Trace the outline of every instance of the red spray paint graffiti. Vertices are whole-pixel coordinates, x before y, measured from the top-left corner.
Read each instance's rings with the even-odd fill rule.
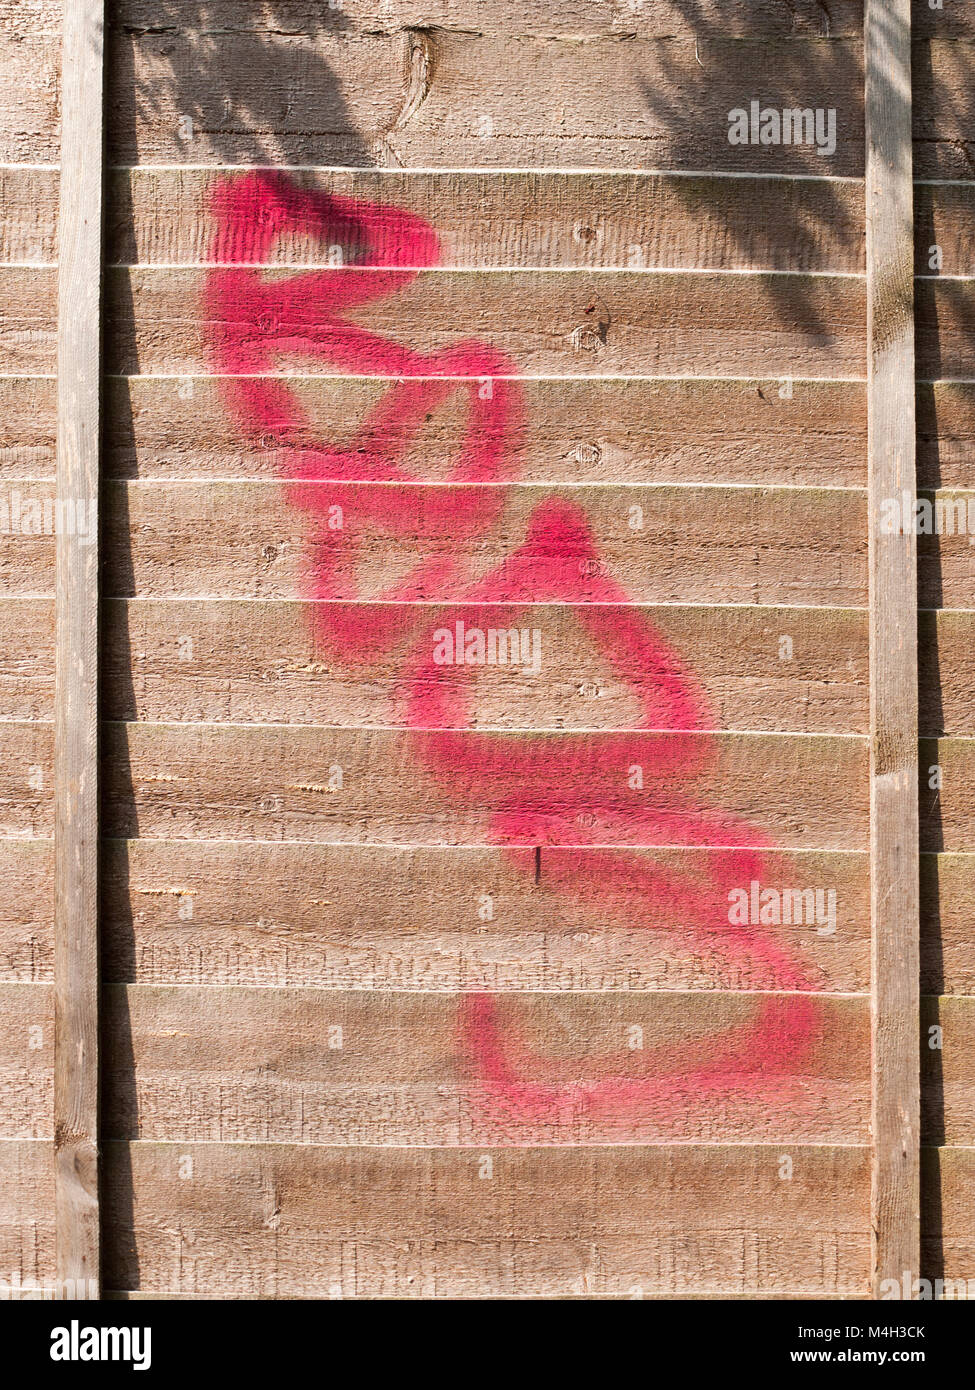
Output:
[[[459,1014],[460,1044],[486,1101],[508,1118],[556,1122],[582,1114],[675,1111],[692,1094],[769,1095],[793,1079],[820,1035],[819,1011],[798,992],[816,988],[782,946],[758,929],[727,926],[728,889],[761,877],[765,844],[753,827],[697,804],[685,788],[717,758],[712,719],[696,680],[616,583],[603,575],[587,518],[579,507],[551,495],[534,508],[523,544],[477,582],[465,571],[462,542],[481,537],[497,522],[517,466],[523,402],[514,362],[473,340],[425,355],[354,324],[346,317],[354,308],[401,291],[439,258],[437,235],[427,223],[403,209],[300,189],[280,174],[259,173],[225,180],[213,194],[214,239],[205,302],[216,370],[223,376],[228,407],[247,433],[273,443],[296,505],[307,510],[317,555],[313,597],[355,600],[356,525],[331,533],[325,522],[321,482],[355,522],[372,521],[403,537],[416,536],[424,512],[458,543],[447,554],[419,555],[410,574],[379,596],[403,606],[362,612],[354,603],[318,605],[321,637],[350,665],[411,641],[396,693],[417,755],[444,796],[484,812],[484,835],[532,873],[539,846],[559,846],[547,882],[576,902],[597,897],[606,919],[628,924],[669,913],[677,950],[705,944],[715,959],[763,965],[783,993],[764,996],[747,1024],[708,1039],[696,1063],[675,1047],[647,1050],[633,1075],[606,1058],[586,1082],[567,1076],[564,1061],[544,1058],[501,1019],[491,994],[468,995]],[[588,738],[475,732],[470,725],[468,666],[434,667],[432,632],[411,600],[456,604],[455,617],[475,627],[489,604],[500,627],[518,626],[518,612],[538,603],[570,603],[584,631],[638,700],[641,715],[633,731]],[[290,443],[311,436],[310,424],[284,377],[274,375],[282,355],[318,358],[335,371],[393,379],[384,396],[344,448]],[[404,456],[421,423],[456,390],[468,396],[467,427],[446,481],[464,486],[435,489],[405,470]],[[269,278],[259,269],[283,234],[297,232],[347,250],[344,266]],[[629,851],[645,846],[694,846],[712,850],[705,880],[660,867]],[[641,764],[641,790],[630,788],[626,770]]]

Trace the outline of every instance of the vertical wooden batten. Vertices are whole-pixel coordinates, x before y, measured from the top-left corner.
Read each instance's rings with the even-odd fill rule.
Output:
[[[55,991],[54,1086],[56,1274],[62,1292],[97,1296],[99,1285],[98,1111],[98,993],[97,890],[98,799],[97,764],[98,533],[90,508],[97,505],[99,476],[100,318],[102,246],[104,0],[66,0],[63,36],[58,295],[57,480],[55,730]],[[88,539],[72,524],[83,505]]]
[[[885,1280],[915,1279],[919,1272],[919,957],[916,540],[911,525],[907,534],[881,535],[879,529],[883,499],[897,498],[900,515],[912,515],[915,486],[915,396],[913,288],[911,34],[910,0],[865,0],[865,55],[870,627],[870,766],[873,1090],[872,1103],[873,1167],[872,1179],[873,1295],[879,1297]]]

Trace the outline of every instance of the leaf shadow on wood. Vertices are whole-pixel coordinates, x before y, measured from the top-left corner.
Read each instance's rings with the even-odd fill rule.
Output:
[[[715,23],[713,7],[704,0],[664,0],[665,5],[694,36],[694,63],[686,61],[687,40],[662,47],[662,80],[655,89],[644,83],[643,96],[656,124],[670,133],[666,143],[667,165],[679,169],[695,169],[701,148],[720,140],[728,156],[717,163],[718,170],[774,180],[777,174],[819,179],[816,204],[788,198],[789,184],[780,184],[784,194],[767,216],[777,218],[768,239],[788,248],[791,269],[822,268],[825,248],[837,242],[855,247],[856,263],[862,274],[866,261],[862,187],[859,191],[857,217],[851,218],[848,200],[840,197],[832,176],[863,177],[862,42],[851,37],[832,38],[826,5],[791,7],[793,30],[783,33],[777,25],[766,38],[757,31],[746,38],[729,39],[726,28]],[[836,151],[831,155],[819,153],[816,143],[785,146],[781,143],[733,145],[727,140],[733,110],[749,111],[754,100],[765,110],[836,111]],[[711,215],[722,219],[726,234],[748,255],[754,243],[756,206],[730,199],[712,205]],[[780,326],[791,325],[796,317],[795,278],[791,275],[770,275],[762,282],[771,312]],[[828,348],[832,334],[828,317],[815,312],[810,304],[803,328]],[[779,372],[782,377],[799,376],[785,355]],[[774,45],[778,63],[768,62],[768,48]],[[835,105],[846,96],[846,107]]]

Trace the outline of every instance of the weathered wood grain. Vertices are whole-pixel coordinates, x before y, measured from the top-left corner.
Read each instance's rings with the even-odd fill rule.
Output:
[[[21,1140],[1,1139],[0,1144],[0,1272],[10,1292],[4,1291],[4,1298],[39,1298],[41,1290],[53,1290],[55,1278],[53,1162],[53,1144],[48,1140]]]
[[[731,965],[704,935],[680,932],[678,908],[635,891],[632,910],[611,907],[595,870],[596,854],[542,848],[534,873],[516,856],[494,849],[380,848],[137,840],[106,847],[103,922],[106,978],[117,982],[317,987],[331,989],[430,991],[482,989],[661,990],[768,989],[788,986],[784,966],[745,958]],[[865,992],[869,983],[868,889],[864,859],[859,854],[769,854],[763,876],[770,885],[829,885],[836,892],[836,931],[789,926],[770,933],[803,965],[812,984],[837,992]],[[652,867],[685,883],[707,883],[712,865],[731,867],[732,851],[684,850],[636,851],[632,863],[635,873]]]
[[[354,595],[376,599],[415,568],[417,554],[455,560],[458,600],[476,577],[489,574],[524,543],[531,515],[549,491],[534,487],[512,486],[497,523],[474,543],[458,537],[451,518],[457,492],[439,484],[410,492],[417,517],[402,536],[369,516],[383,484],[309,484],[289,488],[270,482],[135,484],[106,489],[104,594],[119,597],[299,598],[309,596],[319,546],[309,539],[309,507],[341,505],[345,527],[354,527],[358,545]],[[725,603],[862,605],[866,598],[865,496],[860,490],[652,487],[559,488],[558,495],[585,514],[600,561],[568,549],[561,558],[566,582],[580,602],[610,577],[634,603]],[[37,547],[37,563],[10,565],[11,592],[44,592],[43,537],[27,538],[21,548]],[[633,506],[642,507],[643,531],[632,529]],[[538,589],[525,584],[525,603],[538,601]],[[946,582],[946,601],[955,590]]]
[[[2,598],[0,602],[0,710],[4,719],[33,720],[52,720],[54,711],[54,604],[51,598]]]
[[[0,984],[3,1026],[0,1030],[0,1155],[7,1140],[16,1139],[52,1139],[55,1133],[54,1094],[54,1051],[55,1047],[54,988],[46,983]]]
[[[4,79],[0,95],[0,162],[23,161],[57,162],[59,155],[59,135],[61,76],[62,5],[59,0],[5,0],[0,7],[0,66]]]
[[[53,832],[53,725],[49,723],[24,722],[3,720],[0,727],[4,756],[0,761],[0,837],[23,838],[49,838]]]
[[[298,169],[289,174],[294,185],[408,207],[438,229],[442,266],[460,268],[581,266],[598,268],[771,269],[801,271],[863,272],[863,191],[855,181],[775,176],[760,178],[657,172],[616,174],[547,172],[441,173],[395,170]],[[107,256],[110,262],[133,264],[207,263],[211,256],[214,229],[208,211],[210,191],[232,171],[143,166],[111,170],[108,195]],[[972,275],[975,265],[969,230],[975,210],[973,182],[935,183],[919,180],[915,185],[915,249],[917,274]],[[0,199],[6,211],[0,231],[0,263],[55,261],[58,171],[49,167],[0,167]],[[272,260],[283,265],[322,262],[328,249],[293,231],[273,247]],[[239,228],[241,252],[248,246],[248,228]]]
[[[113,841],[105,847],[103,930],[106,978],[119,982],[421,989],[551,988],[580,989],[713,989],[726,968],[641,926],[607,925],[605,912],[579,899],[573,904],[546,888],[547,866],[564,864],[567,855],[554,847],[542,850],[539,892],[531,875],[497,849],[427,849],[151,840]],[[859,992],[867,988],[867,868],[864,854],[795,853],[770,856],[780,880],[835,886],[841,925],[833,938],[800,932],[802,957],[826,990]],[[921,989],[928,994],[975,995],[975,951],[968,925],[975,913],[975,854],[921,855]],[[0,840],[0,981],[52,980],[52,844],[42,840]],[[703,861],[704,850],[638,851],[647,861],[684,870]],[[493,919],[486,923],[477,915],[482,893],[490,894]],[[754,989],[757,975],[739,974],[733,983]],[[180,918],[182,899],[192,899],[193,918]],[[710,851],[719,863],[725,852]]]
[[[52,374],[56,367],[57,274],[54,268],[18,267],[0,266],[0,304],[4,305],[0,318],[0,371],[9,374]]]
[[[329,723],[358,727],[402,723],[404,712],[394,693],[408,655],[406,641],[364,671],[341,665],[316,633],[316,625],[359,612],[362,621],[401,622],[406,630],[424,632],[465,619],[460,609],[379,605],[373,607],[284,602],[111,600],[102,608],[105,628],[103,714],[109,719],[160,722],[228,719],[233,722]],[[656,629],[689,666],[704,689],[715,728],[825,733],[865,733],[867,710],[865,614],[852,610],[654,607],[641,610],[648,629]],[[633,728],[642,720],[638,698],[592,644],[579,623],[582,608],[537,605],[529,616],[540,637],[543,664],[536,675],[515,668],[488,668],[475,683],[472,708],[478,723],[496,727]],[[466,623],[486,629],[507,624],[507,613],[488,605],[466,610]],[[21,604],[11,601],[8,613],[0,604],[0,692],[5,688],[4,618],[19,632]]]
[[[971,16],[969,12],[963,22],[968,32],[963,36],[938,38],[912,44],[911,67],[913,102],[913,169],[915,177],[971,180],[975,171],[975,142],[973,120],[975,116],[975,88],[972,81],[975,59]],[[920,13],[928,6],[918,5],[910,7]],[[941,16],[936,15],[928,21],[933,26]]]
[[[5,528],[0,536],[0,584],[6,599],[53,598],[55,587],[55,539],[57,487],[54,478],[14,480],[0,494],[0,523]],[[30,636],[46,648],[50,639],[50,628],[39,608],[36,619],[38,627]],[[73,515],[76,521],[79,512],[75,509]]]
[[[765,179],[657,174],[435,173],[389,171],[299,171],[290,177],[297,187],[408,208],[436,228],[443,268],[605,268],[764,269],[853,272],[863,271],[862,191],[856,183],[822,179]],[[208,209],[212,191],[227,180],[227,171],[157,170],[147,167],[121,171],[116,175],[116,219],[111,230],[111,256],[122,263],[210,262],[215,228]],[[298,230],[274,244],[270,260],[291,267],[324,262],[329,248]],[[254,227],[234,228],[235,253],[243,261],[253,260]],[[360,251],[356,264],[370,264]]]
[[[822,1031],[793,1077],[727,1081],[714,1091],[700,1089],[693,1072],[721,1054],[722,1036],[755,1020],[764,996],[697,992],[518,994],[493,995],[501,1044],[526,1049],[523,1078],[528,1084],[577,1087],[575,1104],[532,1111],[489,1099],[465,1054],[459,1011],[465,996],[437,993],[128,986],[106,988],[106,1024],[117,1045],[106,1061],[106,1138],[428,1146],[703,1142],[863,1143],[867,1135],[869,1103],[869,1010],[865,996],[818,996],[810,1006]],[[648,1073],[668,1080],[621,1103],[586,1103],[580,1094],[605,1078],[645,1078]],[[630,1047],[631,1028],[643,1029],[644,1052]]]
[[[863,189],[854,181],[774,176],[761,178],[669,173],[472,173],[377,170],[298,169],[289,174],[295,185],[409,207],[438,229],[442,265],[458,267],[632,266],[729,269],[742,268],[863,272]],[[109,171],[107,255],[111,263],[205,263],[211,256],[213,227],[208,215],[208,193],[229,171],[143,166]],[[915,249],[917,274],[974,274],[975,262],[969,230],[975,210],[973,182],[935,183],[919,180],[915,185]],[[6,211],[0,231],[0,263],[56,260],[57,169],[9,166],[0,169],[0,199]],[[322,261],[325,248],[295,232],[278,241],[272,255],[281,264]],[[241,228],[241,248],[246,247],[247,229]]]
[[[711,31],[743,36],[855,36],[862,31],[862,6],[855,0],[831,0],[828,18],[818,0],[795,0],[789,8],[774,0],[659,0],[654,5],[638,4],[613,7],[584,0],[564,0],[554,11],[541,0],[505,0],[501,5],[488,0],[383,0],[378,6],[370,0],[343,0],[341,14],[348,27],[393,33],[405,28],[426,27],[513,36],[565,34],[580,37],[619,33],[662,37]],[[192,7],[198,19],[223,31],[269,35],[308,34],[343,27],[333,13],[325,14],[317,0],[207,0]],[[176,30],[183,6],[165,0],[112,0],[112,23],[122,29],[167,32]],[[949,32],[972,33],[957,18]]]
[[[596,166],[810,172],[858,176],[863,170],[862,46],[852,37],[826,43],[808,33],[779,38],[754,31],[739,38],[694,16],[693,32],[646,38],[627,14],[624,33],[589,36],[584,44],[574,35],[475,32],[417,26],[386,34],[367,28],[318,25],[315,32],[228,32],[213,34],[206,48],[193,45],[185,31],[118,33],[113,68],[113,159],[117,162],[398,164],[417,166]],[[971,40],[938,30],[931,18],[930,38],[915,45],[915,170],[920,177],[971,178]],[[728,110],[746,105],[757,90],[769,106],[837,109],[837,150],[830,158],[811,147],[729,145]],[[613,110],[606,112],[604,91],[614,92]],[[503,74],[503,80],[485,83],[484,72]]]
[[[322,843],[485,844],[489,810],[521,786],[517,772],[489,767],[476,776],[462,769],[441,772],[442,788],[418,761],[416,734],[403,731],[274,726],[105,724],[103,731],[104,835],[176,838],[304,839]],[[866,742],[850,736],[627,734],[627,765],[655,766],[680,744],[683,763],[704,747],[714,750],[715,763],[683,784],[672,775],[642,794],[630,790],[622,766],[618,799],[605,773],[594,787],[593,764],[611,734],[566,732],[556,734],[496,734],[490,745],[516,759],[519,747],[550,748],[565,781],[565,803],[556,798],[549,804],[550,839],[565,843],[636,844],[661,841],[643,821],[658,810],[699,808],[703,826],[714,809],[747,819],[779,847],[854,850],[866,848]],[[342,789],[328,787],[336,768],[342,771]]]
[[[417,552],[458,561],[455,598],[460,601],[476,577],[491,573],[524,543],[531,515],[549,491],[527,486],[511,487],[497,523],[478,541],[459,541],[450,519],[459,493],[451,485],[431,484],[412,491],[416,522],[400,535],[370,516],[380,484],[316,483],[290,487],[270,482],[136,482],[103,488],[103,591],[107,597],[295,599],[310,595],[318,552],[308,516],[321,503],[342,506],[346,525],[356,525],[358,558],[352,593],[365,600],[378,599],[415,567]],[[730,487],[661,487],[561,487],[556,494],[584,513],[600,558],[595,563],[588,551],[563,556],[566,583],[580,602],[609,578],[619,584],[633,603],[673,603],[862,606],[866,599],[865,495],[860,490]],[[964,537],[930,537],[921,559],[921,602],[973,606],[972,554]],[[9,596],[46,596],[53,591],[54,537],[31,532],[7,536],[0,548],[0,577]],[[49,481],[10,486],[24,527],[54,495]],[[632,529],[634,507],[642,508],[643,531]],[[524,602],[537,602],[538,591],[526,585]]]
[[[865,486],[865,384],[847,381],[587,379],[528,379],[521,384],[525,416],[517,463],[518,475],[523,481],[556,483],[745,482],[768,485]],[[108,478],[279,477],[281,464],[276,452],[242,435],[228,415],[222,383],[214,378],[111,378],[106,381],[103,469]],[[0,378],[0,478],[18,479],[53,475],[54,382],[43,378]],[[360,420],[391,387],[388,379],[310,378],[288,381],[298,403],[313,423],[307,433],[282,434],[285,446],[348,439],[352,420]],[[440,476],[444,457],[455,449],[464,414],[459,392],[428,420],[413,442],[405,464],[422,480]],[[954,446],[950,431],[967,436],[975,396],[969,388],[955,384],[934,389],[930,430],[941,420],[941,454]],[[963,467],[960,447],[954,464]]]
[[[727,111],[750,97],[737,74],[759,70],[758,88],[770,105],[838,105],[838,127],[849,129],[842,167],[801,149],[792,151],[795,167],[815,173],[861,173],[857,3],[830,4],[830,33],[842,41],[823,45],[823,8],[809,0],[790,10],[770,1],[758,9],[749,3],[703,11],[659,3],[621,12],[600,6],[562,6],[539,17],[541,30],[533,39],[531,11],[479,4],[474,20],[421,5],[415,18],[371,6],[343,32],[332,11],[267,25],[254,6],[225,5],[205,48],[192,46],[184,15],[166,18],[158,4],[128,21],[157,32],[119,34],[112,66],[114,158],[123,162],[240,162],[260,156],[263,162],[371,163],[494,165],[578,163],[643,166],[668,163],[687,168],[730,167],[729,155],[749,155],[759,172],[789,152],[781,147],[731,147],[727,142]],[[973,25],[963,6],[950,5],[935,14],[917,6],[917,36],[932,41],[915,45],[918,173],[932,177],[971,178],[969,49]],[[4,7],[2,34],[8,98],[0,108],[0,159],[57,162],[59,5]],[[405,127],[390,131],[408,101],[402,62],[412,34],[431,28],[439,41],[431,93]],[[509,72],[513,90],[493,91],[482,82],[485,70]],[[608,85],[620,93],[615,121],[609,122],[602,98]],[[489,51],[510,42],[519,51],[514,63]],[[179,116],[194,116],[193,137],[180,138]],[[572,45],[581,25],[597,42]],[[571,113],[565,126],[558,124],[560,98]],[[449,32],[451,24],[481,33]],[[621,66],[625,84],[609,74]]]
[[[917,798],[918,682],[916,605],[918,589],[917,544],[913,530],[885,535],[880,524],[887,499],[898,495],[913,500],[915,484],[915,354],[911,116],[911,0],[866,0],[864,20],[868,338],[868,458],[870,685],[870,833],[872,953],[872,1169],[873,1291],[879,1299],[885,1281],[918,1272],[920,1203],[918,1035],[918,807]]]
[[[444,267],[493,268],[572,266],[600,268],[655,267],[853,272],[864,271],[863,189],[854,181],[778,176],[763,178],[671,173],[445,172],[386,170],[296,169],[288,175],[295,185],[410,208],[437,228]],[[208,214],[209,191],[233,171],[143,166],[111,170],[108,199],[107,254],[110,262],[151,264],[204,263],[211,259],[214,228]],[[969,230],[975,210],[975,184],[917,181],[915,185],[915,245],[917,274],[972,275],[975,263]],[[0,168],[0,195],[6,211],[0,234],[0,262],[50,261],[56,258],[57,170],[27,166]],[[290,266],[324,261],[327,248],[295,231],[274,245],[273,261]],[[239,228],[241,251],[248,247],[248,228]],[[931,264],[934,246],[940,250],[939,264]]]
[[[922,1149],[922,1276],[931,1280],[942,1279],[944,1283],[941,1296],[946,1299],[971,1298],[974,1287],[971,1271],[975,1264],[975,1239],[972,1216],[972,1194],[975,1177],[975,1150],[969,1147],[943,1147]]]
[[[524,424],[515,466],[520,480],[552,483],[727,482],[823,486],[865,486],[865,384],[848,381],[579,379],[524,380]],[[228,414],[223,383],[212,378],[110,380],[105,467],[112,477],[279,477],[282,462],[274,447],[242,436]],[[288,383],[311,423],[308,431],[281,432],[282,447],[306,447],[322,441],[349,441],[355,426],[390,388],[390,380],[309,378]],[[465,407],[458,391],[432,416],[412,442],[404,464],[420,480],[442,476],[443,460],[456,450]],[[39,438],[28,433],[27,414],[34,409],[42,421],[41,386],[5,391],[0,380],[0,401],[10,401],[6,423],[0,415],[0,440],[8,440],[9,456],[0,443],[0,467],[12,468],[33,443],[32,466],[40,467]],[[971,419],[975,445],[975,411],[962,395],[950,421]],[[938,395],[939,419],[948,407]]]
[[[59,184],[59,172],[56,168],[30,166],[22,167],[8,166],[0,167],[0,204],[4,212],[0,225],[0,263],[21,262],[55,262],[57,257],[57,227]]]
[[[863,193],[859,183],[825,178],[746,178],[648,173],[436,173],[392,170],[298,170],[287,176],[293,187],[406,208],[436,229],[443,268],[609,268],[760,269],[862,273],[863,269]],[[233,177],[232,171],[143,167],[114,171],[111,188],[112,215],[107,230],[109,260],[129,264],[204,264],[213,260],[216,227],[209,210],[214,191]],[[328,262],[329,248],[302,229],[288,230],[270,251],[270,262],[291,267]],[[221,259],[254,260],[256,226],[238,225],[224,237]],[[38,221],[40,214],[32,205],[19,212],[26,188],[14,208],[22,219]],[[368,251],[359,247],[356,265],[369,265]]]
[[[497,1295],[497,1301],[534,1301],[594,1302],[632,1301],[635,1297],[647,1301],[712,1302],[752,1301],[756,1295],[750,1293],[716,1292],[712,1293],[628,1293],[596,1295],[583,1293],[569,1294],[521,1295],[517,1294]],[[251,1300],[253,1296],[243,1293],[208,1292],[184,1293],[112,1290],[103,1292],[102,1300],[123,1302],[160,1301],[212,1301]],[[867,1293],[834,1294],[761,1291],[761,1301],[793,1301],[799,1296],[804,1301],[868,1301]],[[284,1295],[267,1295],[267,1299],[283,1298],[290,1302],[307,1297],[299,1293],[289,1293]],[[307,1295],[309,1301],[316,1300],[316,1295]]]
[[[316,33],[211,33],[205,46],[184,32],[115,33],[110,100],[111,155],[114,163],[295,163],[475,167],[591,166],[749,170],[859,175],[863,167],[862,74],[857,40],[826,42],[814,37],[733,39],[719,32],[658,39],[606,34],[587,39],[413,29],[390,34],[321,25]],[[731,145],[727,112],[746,104],[757,90],[770,107],[836,108],[836,150],[822,157],[813,146]]]
[[[921,988],[923,993],[938,995],[946,994],[975,995],[975,945],[969,925],[975,911],[975,855],[962,853],[937,854],[927,853],[920,856],[921,966]]]
[[[215,721],[391,725],[403,717],[392,692],[406,655],[403,649],[374,663],[366,677],[331,660],[315,636],[316,603],[209,600],[103,600],[102,713],[109,719],[160,722]],[[703,686],[715,728],[785,732],[862,733],[866,728],[866,620],[860,610],[664,606],[645,609],[645,621],[662,632]],[[531,614],[549,658],[536,678],[512,668],[501,685],[479,683],[479,720],[495,727],[527,725],[531,713],[542,727],[628,727],[640,714],[629,691],[581,637],[574,608],[539,605]],[[7,719],[51,719],[53,711],[53,603],[44,597],[0,601],[0,704]],[[941,614],[937,644],[932,620],[922,677],[928,734],[975,732],[975,711],[969,655],[975,615]],[[434,609],[418,609],[410,627],[427,629]],[[403,606],[376,605],[377,616],[404,614]],[[943,707],[937,701],[939,666],[945,666]],[[490,626],[494,610],[487,607],[481,626]],[[445,608],[442,621],[453,623],[452,610]]]
[[[865,283],[858,277],[632,271],[453,271],[426,270],[401,291],[355,309],[354,321],[362,327],[426,355],[446,348],[475,327],[495,351],[508,355],[519,375],[697,375],[861,377],[864,373]],[[117,267],[106,274],[107,369],[114,373],[191,374],[209,371],[212,363],[204,304],[205,271]],[[329,375],[347,374],[320,356],[284,352],[278,369]],[[43,356],[19,359],[7,333],[0,345],[18,371],[40,366]],[[282,311],[274,322],[279,336],[303,338],[303,330]],[[365,352],[356,374],[385,375],[385,362]],[[7,270],[0,277],[33,276],[39,285],[46,272]],[[264,274],[269,284],[287,276],[275,269]],[[31,302],[23,307],[24,315],[40,312]]]
[[[975,735],[975,612],[947,610],[939,612],[923,611],[918,613],[919,665],[919,714],[921,735],[930,737]]]
[[[30,478],[53,478],[56,466],[56,380],[51,377],[0,377],[0,478],[5,482]]]
[[[975,321],[975,279],[940,279],[917,279],[915,286],[917,372],[922,378],[933,380],[944,378],[975,378],[975,350],[972,339],[972,328]]]
[[[606,912],[599,884],[586,878],[592,852],[545,848],[539,853],[538,876],[498,849],[426,849],[217,842],[139,840],[105,845],[102,926],[106,978],[117,982],[262,985],[371,989],[656,989],[772,988],[784,981],[770,965],[745,959],[733,968],[703,942],[692,945],[677,939],[670,909],[642,899],[632,915]],[[799,954],[813,982],[836,992],[864,992],[868,982],[867,879],[863,854],[768,853],[766,874],[782,887],[825,885],[837,894],[837,930],[783,929],[782,940]],[[51,874],[54,865],[49,841],[0,841],[0,981],[45,982],[53,979]],[[973,992],[970,942],[950,911],[942,907],[938,937],[930,936],[930,990]],[[933,933],[941,904],[964,904],[972,895],[972,860],[957,856],[943,859],[929,878],[928,922]],[[733,851],[637,850],[633,863],[705,883],[710,865],[729,862]]]
[[[920,747],[919,770],[920,800],[920,832],[922,849],[934,852],[945,850],[951,852],[975,851],[975,800],[971,791],[975,774],[975,738],[956,737],[937,740],[922,740]]]
[[[932,383],[919,383],[916,391],[917,411],[917,452],[918,486],[925,488],[964,488],[972,483],[970,462],[975,444],[975,382],[940,381]]]
[[[0,839],[0,983],[53,983],[53,843],[48,840],[20,840]]]
[[[457,340],[457,324],[474,321],[487,325],[492,343],[528,375],[683,375],[860,377],[863,373],[864,282],[854,277],[612,271],[429,271],[397,294],[356,314],[363,326],[401,342],[408,322],[410,348],[431,353]],[[114,373],[204,374],[210,366],[201,309],[203,271],[119,267],[107,274],[109,366]],[[971,329],[975,280],[940,279],[917,281],[917,370],[926,380],[975,377]],[[53,370],[53,271],[10,266],[0,269],[0,286],[9,306],[0,325],[0,368],[14,374],[44,373]],[[610,319],[604,342],[594,332],[580,349],[575,329],[593,327],[586,308],[597,298],[604,299]],[[322,360],[294,357],[281,362],[290,371],[335,374]],[[375,375],[378,364],[363,361],[363,372]]]
[[[697,375],[858,377],[863,375],[863,281],[852,277],[701,274],[621,271],[536,272],[432,270],[422,273],[411,287],[356,314],[364,327],[402,342],[407,322],[410,348],[429,354],[457,341],[457,323],[484,323],[495,348],[510,355],[520,372],[530,375]],[[208,371],[211,366],[202,305],[203,271],[117,268],[106,274],[107,368],[113,372],[187,375]],[[8,307],[0,323],[0,370],[25,375],[51,372],[54,364],[54,272],[45,268],[0,267],[0,290]],[[945,375],[962,375],[968,363],[964,342],[951,340],[949,327],[939,331]],[[294,370],[340,375],[323,360],[296,357],[282,364]],[[604,342],[588,311],[595,299],[604,300],[609,321]],[[957,282],[930,282],[931,294],[957,298]],[[381,371],[378,360],[361,364],[366,375]],[[957,364],[946,358],[950,350],[958,354]]]
[[[970,174],[965,182],[944,183],[914,182],[915,272],[926,277],[933,274],[975,275],[975,249],[972,242],[971,229],[975,215],[975,187]]]
[[[65,9],[62,57],[62,170],[58,229],[57,420],[57,496],[71,507],[83,500],[90,522],[87,538],[58,525],[56,535],[54,736],[55,1044],[54,1112],[57,1275],[66,1288],[86,1286],[97,1292],[100,1276],[100,1229],[98,1175],[99,1072],[98,841],[98,668],[99,556],[96,511],[100,488],[101,287],[103,178],[104,0],[73,0]]]
[[[922,524],[937,528],[940,508],[940,531],[926,532],[917,537],[918,573],[917,600],[923,607],[969,609],[975,607],[975,526],[968,528],[968,510],[970,505],[975,520],[975,495],[969,492],[943,490],[936,493],[925,492],[921,498],[931,504]],[[903,493],[891,488],[891,497],[902,497]]]
[[[936,997],[924,996],[922,1000],[920,1037],[921,1047],[921,1100],[922,1132],[926,1144],[970,1145],[975,1141],[975,1074],[971,1063],[975,1052],[975,998],[959,996]]]
[[[391,848],[238,842],[137,840],[109,842],[105,847],[103,928],[106,978],[119,982],[421,989],[710,989],[719,985],[755,988],[758,975],[732,972],[648,926],[608,923],[598,904],[548,891],[548,868],[566,865],[568,854],[553,847],[542,850],[540,881],[498,849]],[[840,925],[834,937],[799,932],[802,958],[827,990],[860,992],[868,988],[867,856],[797,851],[769,856],[780,882],[834,886]],[[926,994],[975,995],[975,948],[968,925],[975,913],[975,853],[921,855],[921,989]],[[51,842],[42,840],[0,840],[0,980],[10,983],[53,980]],[[637,851],[643,860],[684,872],[703,862],[705,850]],[[482,892],[491,896],[492,921],[481,921]],[[192,919],[179,915],[184,898],[192,899]],[[710,851],[718,864],[728,853]]]
[[[655,1148],[468,1150],[354,1150],[305,1147],[134,1143],[107,1145],[111,1240],[105,1277],[112,1287],[210,1296],[293,1297],[551,1297],[752,1291],[761,1296],[787,1290],[856,1294],[863,1290],[868,1272],[868,1157],[864,1149],[790,1146],[794,1176],[780,1180],[780,1153],[774,1148],[720,1146]],[[483,1178],[485,1156],[493,1161],[493,1177]]]

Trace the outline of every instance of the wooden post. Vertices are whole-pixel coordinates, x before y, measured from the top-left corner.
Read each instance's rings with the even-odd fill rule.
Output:
[[[98,1121],[97,764],[98,549],[97,506],[99,474],[100,332],[103,150],[103,0],[66,0],[63,37],[58,300],[58,367],[55,726],[55,987],[54,1086],[56,1273],[62,1295],[99,1296]],[[82,516],[88,536],[77,534]]]
[[[867,233],[870,661],[870,774],[872,973],[873,1295],[878,1297],[886,1280],[914,1280],[919,1272],[919,896],[917,695],[916,542],[913,525],[915,486],[915,398],[913,288],[911,41],[910,0],[865,0],[866,225]],[[896,498],[899,515],[912,518],[906,534],[880,535],[883,500]]]

